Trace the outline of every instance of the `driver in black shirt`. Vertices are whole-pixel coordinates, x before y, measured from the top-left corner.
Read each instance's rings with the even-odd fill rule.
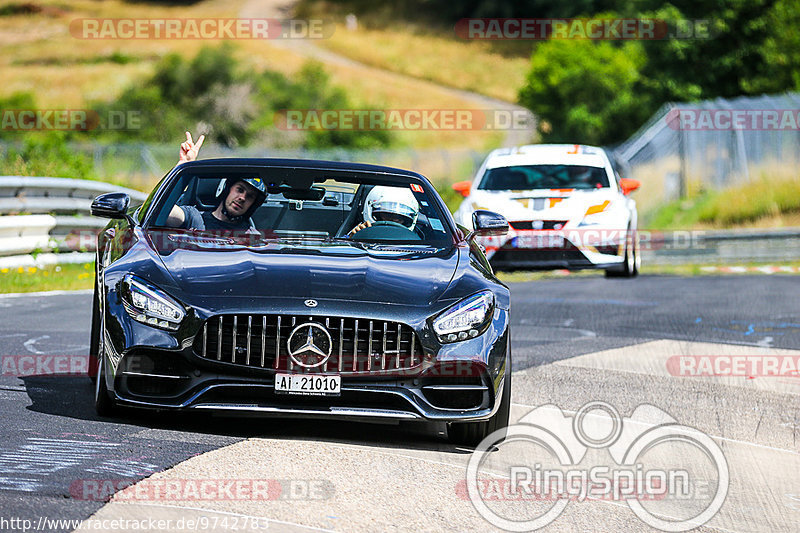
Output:
[[[201,211],[193,206],[174,206],[167,219],[167,226],[187,229],[243,231],[254,229],[250,217],[266,198],[266,188],[260,177],[238,179],[234,181],[227,180],[221,195],[220,204],[212,211]],[[194,144],[190,133],[186,131],[186,141],[181,146],[178,164],[195,160],[204,139],[202,134]]]

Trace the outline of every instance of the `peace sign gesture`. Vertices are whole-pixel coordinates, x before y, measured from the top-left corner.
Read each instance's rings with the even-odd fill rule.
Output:
[[[186,141],[181,144],[180,148],[178,165],[186,162],[193,161],[197,158],[199,150],[204,140],[204,135],[202,135],[198,138],[196,144],[192,139],[190,132],[186,131]]]

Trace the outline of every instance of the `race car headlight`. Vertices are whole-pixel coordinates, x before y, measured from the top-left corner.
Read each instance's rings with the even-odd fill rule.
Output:
[[[494,294],[490,291],[482,291],[450,307],[432,321],[432,326],[438,337],[440,342],[445,343],[457,342],[476,337],[486,330],[491,320],[494,308]]]
[[[185,316],[184,308],[164,292],[133,276],[127,275],[123,280],[121,293],[123,305],[126,311],[133,319],[151,326],[176,331]]]

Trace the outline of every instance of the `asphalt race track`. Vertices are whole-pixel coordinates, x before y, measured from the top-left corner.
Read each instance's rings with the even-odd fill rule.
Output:
[[[125,411],[119,419],[100,419],[94,414],[91,383],[83,376],[16,377],[4,365],[0,393],[0,531],[21,531],[25,519],[30,530],[73,531],[81,520],[163,519],[158,531],[187,531],[187,520],[199,520],[191,530],[206,531],[409,531],[490,531],[498,528],[479,514],[463,491],[470,450],[447,444],[439,427],[395,426],[346,422],[180,416]],[[796,276],[646,277],[630,280],[581,277],[512,284],[513,394],[512,423],[539,405],[571,417],[588,402],[605,402],[627,418],[644,403],[709,436],[726,458],[730,479],[722,509],[702,527],[702,531],[798,531],[800,510],[800,376],[790,368],[779,377],[747,370],[741,375],[686,376],[677,371],[687,361],[705,356],[782,357],[790,363],[800,355],[800,290]],[[81,292],[43,295],[0,296],[0,356],[83,355],[87,353],[91,294]],[[269,480],[273,498],[142,498],[117,496],[109,503],[108,481],[118,488],[149,477],[153,480]],[[586,500],[571,502],[545,531],[652,531],[623,501]],[[486,473],[510,460],[504,444],[485,465]],[[500,501],[495,510],[509,515],[532,510]],[[602,437],[603,416],[590,413],[595,435]],[[661,508],[662,517],[679,520],[681,509]],[[605,449],[589,449],[584,461],[596,461]],[[642,428],[654,428],[658,422],[639,419]],[[57,524],[43,520],[75,520],[74,524]],[[693,468],[703,461],[685,456]],[[134,530],[110,524],[106,530]],[[535,419],[545,427],[549,414]],[[153,521],[136,530],[153,530]]]

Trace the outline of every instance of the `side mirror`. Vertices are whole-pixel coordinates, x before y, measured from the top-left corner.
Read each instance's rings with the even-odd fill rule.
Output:
[[[472,183],[471,181],[461,181],[453,184],[452,188],[464,197],[468,197],[471,189]]]
[[[472,215],[472,219],[474,230],[467,238],[468,240],[477,236],[497,236],[507,234],[509,229],[509,225],[505,217],[497,213],[484,210],[476,210]]]
[[[624,195],[627,195],[639,188],[641,186],[641,182],[637,180],[629,178],[621,178],[619,182],[622,191]]]
[[[128,194],[120,192],[113,192],[101,195],[95,198],[91,205],[90,211],[93,216],[115,219],[124,219],[128,218],[127,212],[130,202],[130,198]]]

